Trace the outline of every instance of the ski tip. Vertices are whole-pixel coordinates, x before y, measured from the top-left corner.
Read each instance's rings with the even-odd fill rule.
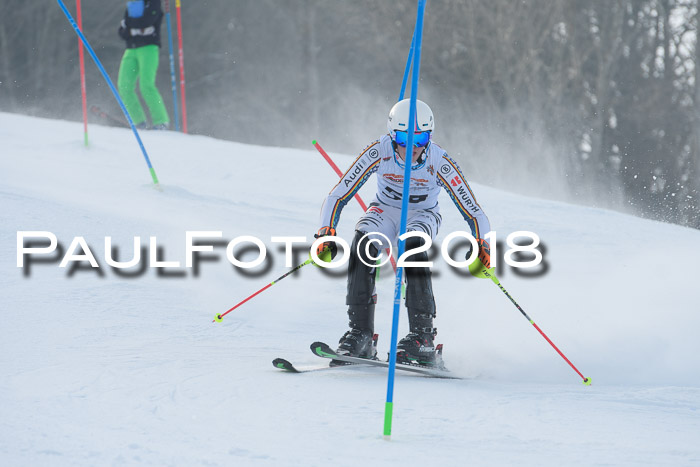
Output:
[[[310,347],[311,351],[316,355],[326,358],[332,358],[336,356],[336,352],[326,344],[318,341],[311,344]]]
[[[290,362],[282,358],[277,358],[272,361],[273,366],[276,368],[288,371],[297,372],[298,372]]]
[[[316,341],[318,342],[314,342],[310,345],[310,349],[315,353],[316,353],[316,349],[322,349],[327,346],[326,344]]]

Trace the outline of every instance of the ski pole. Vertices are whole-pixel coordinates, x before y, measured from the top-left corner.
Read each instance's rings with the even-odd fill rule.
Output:
[[[212,322],[221,322],[224,316],[248,301],[265,290],[286,277],[305,266],[313,262],[313,261],[310,257],[308,260],[300,264],[277,279],[268,284],[256,292],[246,298],[225,312],[220,314],[217,314],[215,318]]]
[[[497,277],[489,271],[483,271],[484,276],[491,279],[501,290],[521,313],[535,328],[544,338],[572,368],[583,380],[583,385],[591,385],[591,379],[584,376],[571,362],[528,315],[501,284]]]

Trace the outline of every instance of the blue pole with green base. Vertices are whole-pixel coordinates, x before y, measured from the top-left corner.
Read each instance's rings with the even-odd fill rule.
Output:
[[[155,186],[159,189],[159,182],[156,174],[142,141],[128,112],[117,90],[93,49],[72,17],[62,0],[57,0],[58,4],[69,21],[103,76],[113,94],[120,106],[126,118],[139,145]]]
[[[412,164],[412,154],[416,116],[416,103],[418,87],[423,21],[426,0],[418,0],[418,6],[417,17],[413,41],[415,49],[413,60],[410,105],[406,150],[400,226],[400,232],[398,246],[398,258],[402,256],[405,250],[405,241],[400,238],[406,233],[406,229]],[[403,271],[403,267],[398,265],[395,283],[394,303],[388,373],[387,392],[385,407],[384,428],[383,433],[384,439],[389,440],[391,435],[393,416],[393,399],[398,333],[398,324],[401,305],[401,291]]]

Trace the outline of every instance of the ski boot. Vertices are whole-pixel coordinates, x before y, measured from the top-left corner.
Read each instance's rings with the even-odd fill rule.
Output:
[[[340,338],[338,347],[336,351],[337,355],[342,355],[370,359],[376,359],[378,335],[374,334],[371,330],[365,329],[353,328],[348,331]],[[350,363],[338,360],[331,360],[330,366],[340,366],[349,364]]]
[[[442,368],[442,344],[436,347],[433,340],[436,334],[436,330],[427,328],[418,332],[410,332],[397,343],[397,363]]]

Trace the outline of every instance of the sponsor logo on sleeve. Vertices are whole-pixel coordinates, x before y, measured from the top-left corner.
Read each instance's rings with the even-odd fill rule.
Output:
[[[480,211],[479,207],[474,203],[468,190],[465,189],[464,185],[460,185],[456,192],[460,198],[462,203],[466,208],[475,213]]]
[[[354,182],[358,175],[362,173],[365,166],[365,165],[362,161],[358,161],[354,169],[350,172],[346,178],[344,178],[344,183],[345,187],[352,184]]]

